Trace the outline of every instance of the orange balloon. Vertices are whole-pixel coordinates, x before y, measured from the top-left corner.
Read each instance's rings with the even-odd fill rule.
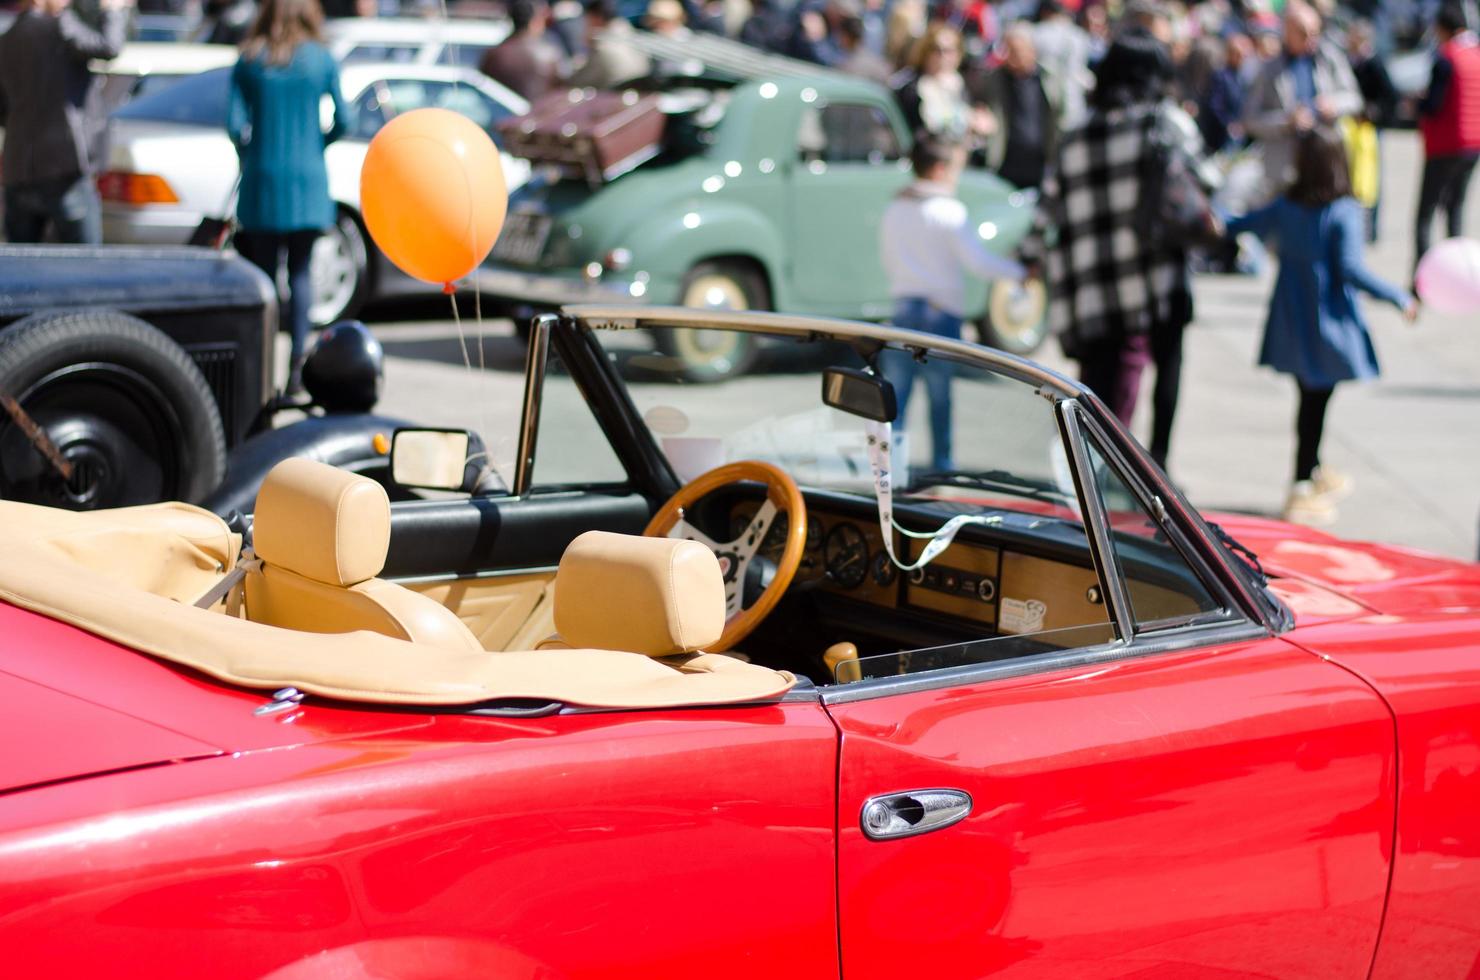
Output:
[[[429,108],[402,113],[385,125],[370,143],[361,172],[361,208],[370,236],[393,263],[416,279],[448,285],[472,272],[488,255],[502,227],[507,210],[507,190],[498,151],[488,134],[466,117],[448,110]]]

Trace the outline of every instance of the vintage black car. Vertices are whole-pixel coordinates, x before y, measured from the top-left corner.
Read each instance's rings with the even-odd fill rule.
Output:
[[[380,385],[380,348],[361,326],[340,324],[325,331],[305,372],[312,401],[296,405],[282,398],[274,385],[274,340],[278,318],[274,287],[263,273],[235,255],[202,248],[43,246],[0,245],[0,497],[83,510],[185,498],[223,513],[233,508],[249,509],[262,475],[282,457],[308,456],[388,481],[384,453],[378,448],[399,422],[371,414]],[[301,421],[273,430],[276,412],[289,407],[317,409]]]

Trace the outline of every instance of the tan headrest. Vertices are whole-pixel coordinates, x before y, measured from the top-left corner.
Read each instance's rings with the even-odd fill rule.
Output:
[[[390,508],[386,491],[375,481],[305,458],[290,458],[276,465],[265,478],[258,495],[253,525],[253,550],[267,565],[277,565],[324,584],[348,587],[376,577],[384,566],[390,538]]]
[[[563,554],[556,577],[554,618],[557,631],[569,646],[637,652],[656,657],[692,652],[718,641],[725,624],[725,586],[718,561],[710,550],[694,541],[644,537],[592,531],[575,538]]]

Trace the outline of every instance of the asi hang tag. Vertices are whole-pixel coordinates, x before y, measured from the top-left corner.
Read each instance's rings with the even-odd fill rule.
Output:
[[[893,494],[891,469],[893,437],[891,423],[869,421],[865,423],[870,464],[873,474],[880,526],[886,551],[892,563],[903,571],[911,571],[925,566],[947,548],[961,528],[971,524],[989,526],[1001,523],[1001,518],[996,516],[986,517],[961,514],[951,519],[936,532],[914,532],[900,526],[893,518]],[[894,551],[893,535],[895,531],[904,536],[927,542],[918,560],[911,564],[902,563]]]

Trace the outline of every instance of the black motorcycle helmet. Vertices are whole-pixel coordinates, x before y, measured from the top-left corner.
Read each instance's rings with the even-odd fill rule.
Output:
[[[383,381],[384,357],[382,346],[362,322],[349,320],[336,323],[321,331],[302,368],[302,382],[314,403],[331,413],[359,413],[371,411],[377,402]]]

